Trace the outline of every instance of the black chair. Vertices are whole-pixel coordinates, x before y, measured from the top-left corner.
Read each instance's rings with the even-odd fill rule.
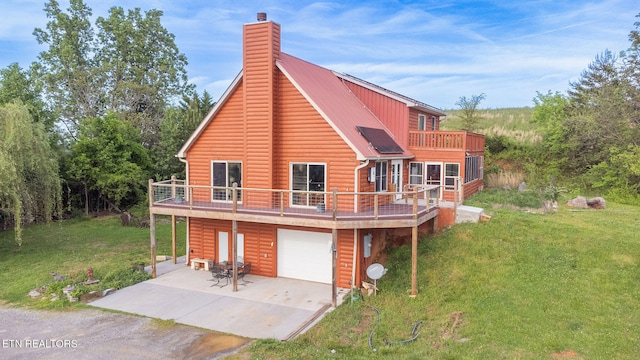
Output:
[[[249,283],[251,283],[252,282],[244,279],[245,275],[249,273],[251,268],[251,263],[247,263],[243,265],[242,268],[238,269],[238,279],[239,281],[242,280],[242,283],[239,285],[245,285]]]
[[[229,272],[226,270],[218,266],[215,265],[210,268],[210,272],[212,273],[212,279],[209,279],[209,281],[215,281],[215,283],[211,285],[211,287],[216,286],[223,287],[229,284]],[[220,285],[220,280],[221,280],[225,278],[226,282],[224,285]]]

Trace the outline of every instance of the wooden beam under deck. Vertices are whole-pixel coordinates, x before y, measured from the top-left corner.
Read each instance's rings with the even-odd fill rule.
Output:
[[[418,226],[438,216],[439,212],[439,208],[434,208],[427,212],[415,218],[411,217],[400,219],[387,219],[383,218],[375,219],[354,219],[334,220],[331,218],[323,219],[313,218],[312,216],[304,217],[304,215],[286,216],[278,216],[266,214],[232,213],[224,211],[188,209],[163,206],[152,206],[150,209],[150,214],[212,219],[258,223],[330,229],[363,229],[386,228],[405,228]]]

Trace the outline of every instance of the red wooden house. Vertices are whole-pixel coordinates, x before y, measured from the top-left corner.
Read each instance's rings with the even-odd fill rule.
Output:
[[[252,264],[251,274],[272,277],[288,277],[333,284],[333,288],[357,286],[366,279],[366,269],[391,242],[404,237],[412,240],[415,252],[418,234],[432,231],[443,225],[443,202],[460,201],[483,185],[484,136],[462,131],[439,131],[439,124],[445,113],[431,106],[348,75],[331,71],[280,51],[280,26],[261,15],[258,22],[243,26],[243,69],[177,155],[186,165],[187,180],[150,183],[150,213],[179,216],[187,217],[188,259],[209,259],[219,262],[241,258],[243,262]],[[155,231],[152,227],[152,245],[155,241]],[[415,257],[413,291],[415,296]]]

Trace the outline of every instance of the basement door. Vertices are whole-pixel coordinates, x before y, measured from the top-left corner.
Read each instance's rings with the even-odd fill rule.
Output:
[[[277,276],[331,284],[332,282],[332,253],[331,249],[332,237],[331,233],[325,233],[283,229],[277,229]]]
[[[219,230],[218,235],[217,263],[221,263],[225,261],[234,261],[231,259],[232,255],[232,249],[233,245],[231,237],[229,233],[220,231]],[[237,236],[237,240],[238,262],[244,262],[244,234],[238,233]]]

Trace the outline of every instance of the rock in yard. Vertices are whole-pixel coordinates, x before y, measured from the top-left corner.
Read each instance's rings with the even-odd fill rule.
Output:
[[[567,206],[573,208],[588,208],[587,202],[586,198],[582,196],[579,196],[567,202]]]
[[[586,202],[589,207],[595,209],[605,209],[606,207],[606,202],[604,198],[600,197],[597,197],[589,199]]]
[[[29,296],[33,298],[41,296],[41,293],[39,291],[35,290],[31,290],[28,294]]]

